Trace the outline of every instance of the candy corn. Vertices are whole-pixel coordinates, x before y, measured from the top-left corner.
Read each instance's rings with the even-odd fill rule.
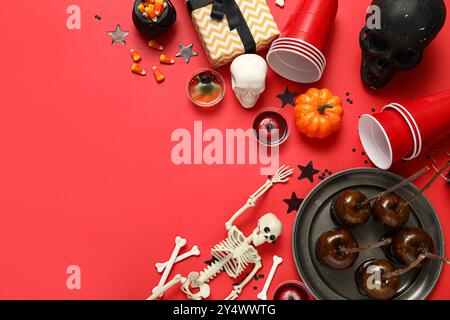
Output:
[[[157,16],[155,12],[155,7],[151,5],[147,7],[145,7],[145,13],[147,13],[148,17],[154,22],[158,21],[157,20]]]
[[[165,79],[165,77],[163,73],[155,66],[153,66],[153,73],[156,81],[159,83],[163,82]]]
[[[160,62],[164,64],[174,64],[175,62],[175,60],[169,56],[165,54],[161,54],[160,57]]]
[[[158,18],[163,12],[167,6],[166,0],[145,0],[138,5],[138,11],[144,16],[150,19],[154,22],[157,22]]]
[[[154,49],[157,50],[162,51],[164,49],[163,46],[156,41],[154,40],[150,40],[148,43],[148,45],[149,47]]]
[[[138,64],[139,63],[134,63],[131,67],[131,71],[136,74],[143,76],[147,75],[146,74],[146,73],[145,69]]]
[[[137,51],[135,49],[131,49],[130,51],[131,55],[133,61],[137,63],[138,62],[142,59],[141,54]]]
[[[164,8],[164,4],[163,0],[155,0],[155,4],[154,6],[155,10],[155,14],[158,16],[160,16]]]

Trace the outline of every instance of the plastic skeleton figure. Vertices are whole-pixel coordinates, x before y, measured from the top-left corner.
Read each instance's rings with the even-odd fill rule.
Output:
[[[220,273],[224,270],[231,278],[236,279],[241,275],[249,264],[254,264],[253,269],[240,284],[236,285],[226,300],[233,300],[237,298],[244,288],[252,279],[257,274],[258,270],[262,267],[261,258],[256,248],[265,243],[274,243],[282,231],[282,225],[278,218],[273,214],[269,213],[261,217],[255,230],[247,237],[234,225],[234,221],[246,210],[256,205],[256,201],[275,184],[287,182],[294,170],[286,166],[282,166],[273,177],[268,179],[265,184],[258,189],[255,193],[250,196],[246,204],[234,214],[231,218],[225,225],[228,234],[227,238],[215,246],[211,251],[215,261],[201,272],[191,272],[186,279],[178,274],[170,281],[152,294],[148,299],[153,300],[159,297],[170,288],[178,283],[181,283],[181,289],[188,298],[194,300],[200,300],[209,297],[210,293],[210,288],[208,283]]]

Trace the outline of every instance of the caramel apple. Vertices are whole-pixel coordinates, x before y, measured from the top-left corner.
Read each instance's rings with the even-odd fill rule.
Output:
[[[403,265],[409,265],[418,259],[421,254],[434,253],[435,247],[432,239],[422,228],[408,227],[395,232],[391,237],[392,241],[389,247],[388,255],[394,259],[394,260]]]
[[[377,199],[372,207],[372,212],[374,220],[378,223],[382,225],[386,228],[392,230],[397,229],[401,227],[408,221],[410,214],[410,208],[406,201],[402,198],[396,194],[392,193],[382,196]]]
[[[348,249],[358,249],[358,243],[351,233],[343,228],[339,227],[326,232],[320,235],[316,242],[316,255],[320,262],[330,268],[337,270],[344,270],[350,268],[355,262],[359,256],[359,252],[349,252]]]
[[[363,263],[356,272],[356,283],[361,293],[371,298],[379,300],[387,300],[392,298],[397,292],[401,283],[401,276],[391,274],[396,271],[395,266],[390,262],[386,260],[370,260]]]
[[[367,200],[366,196],[357,190],[353,189],[349,189],[340,193],[333,201],[331,205],[330,213],[333,220],[336,224],[344,226],[352,227],[356,227],[364,224],[370,219],[371,211],[371,207],[370,203],[361,204]]]

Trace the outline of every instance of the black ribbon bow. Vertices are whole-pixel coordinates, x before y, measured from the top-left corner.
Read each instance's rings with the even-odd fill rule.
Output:
[[[211,18],[218,21],[222,21],[225,15],[229,25],[230,31],[237,30],[243,44],[246,53],[252,53],[256,52],[256,43],[244,17],[240,9],[235,0],[189,0],[187,3],[188,7],[191,12],[198,9],[203,7],[212,3],[213,5],[211,14]]]

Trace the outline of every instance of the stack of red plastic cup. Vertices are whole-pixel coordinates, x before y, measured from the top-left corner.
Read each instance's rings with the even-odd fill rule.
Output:
[[[290,80],[301,83],[312,83],[318,81],[322,76],[327,62],[325,56],[326,50],[329,42],[332,26],[338,11],[338,0],[305,0],[300,1],[287,26],[281,37],[273,42],[270,50],[267,56],[267,60],[272,69],[282,76]]]
[[[382,111],[371,115],[366,114],[361,116],[359,124],[359,135],[364,148],[368,156],[375,165],[381,169],[387,170],[396,162],[402,159],[407,160],[411,160],[417,158],[427,146],[444,137],[450,135],[450,90],[436,94],[402,103],[392,103],[385,106]]]

